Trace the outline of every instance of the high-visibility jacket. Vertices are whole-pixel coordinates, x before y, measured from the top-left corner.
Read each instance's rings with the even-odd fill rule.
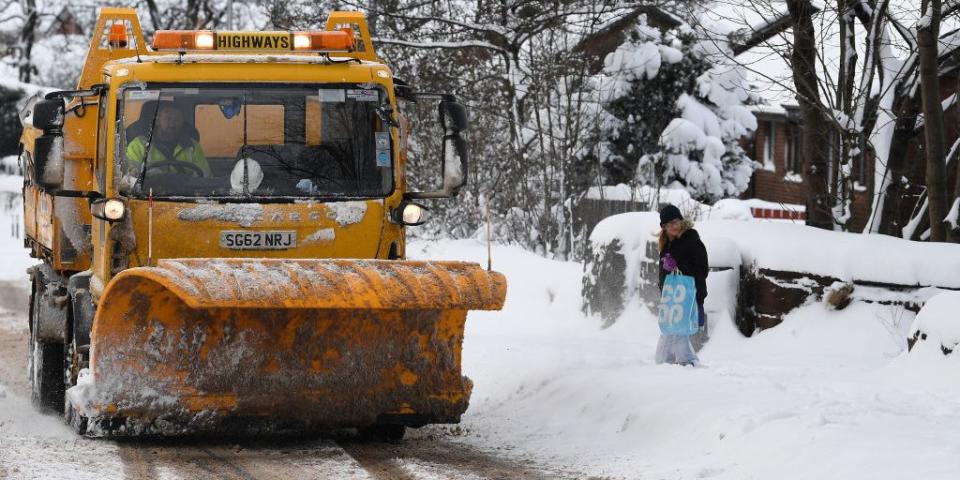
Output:
[[[171,160],[190,163],[198,167],[209,177],[210,169],[201,146],[196,140],[188,139],[185,146],[178,143],[174,148],[170,159],[160,148],[150,148],[148,163],[154,163]],[[147,154],[146,140],[141,135],[127,144],[126,155],[128,165],[133,167],[138,171],[142,168],[142,164]],[[166,172],[182,172],[186,169],[177,169],[171,166],[160,169]]]

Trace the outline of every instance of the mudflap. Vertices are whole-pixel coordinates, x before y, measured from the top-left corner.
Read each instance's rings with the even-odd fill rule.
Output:
[[[461,372],[461,344],[468,309],[501,309],[507,283],[500,273],[483,271],[478,265],[458,262],[408,262],[365,260],[259,260],[191,259],[161,261],[157,267],[129,269],[114,278],[104,291],[91,333],[91,367],[68,392],[67,417],[78,431],[90,436],[158,434],[165,435],[227,431],[261,432],[292,428],[362,427],[384,423],[414,425],[457,422],[468,405],[472,384]]]

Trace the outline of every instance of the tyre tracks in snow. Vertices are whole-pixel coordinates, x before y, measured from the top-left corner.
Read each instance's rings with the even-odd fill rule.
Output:
[[[494,454],[479,451],[469,446],[434,438],[418,438],[397,442],[368,441],[345,435],[336,435],[332,438],[305,440],[245,441],[235,444],[189,440],[127,441],[119,442],[119,453],[123,466],[122,478],[131,480],[212,478],[230,480],[344,479],[369,480],[426,480],[449,479],[472,480],[489,479],[518,480],[583,479],[583,475],[542,466],[532,462],[503,458]]]
[[[350,479],[365,480],[374,478],[364,472],[362,467],[332,442],[324,440],[294,441],[270,441],[260,440],[229,444],[221,441],[168,439],[152,441],[126,441],[121,445],[120,454],[124,467],[123,478],[128,480],[169,479],[279,480],[300,479]]]
[[[342,447],[368,471],[377,480],[463,479],[468,480],[493,479],[500,480],[522,480],[585,479],[584,475],[536,464],[532,461],[509,458],[490,452],[481,451],[473,447],[428,435],[424,438],[413,438],[399,442],[366,442],[350,440],[340,442]]]

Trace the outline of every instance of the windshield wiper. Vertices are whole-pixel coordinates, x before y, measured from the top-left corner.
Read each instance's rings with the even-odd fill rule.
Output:
[[[241,109],[243,113],[243,120],[242,143],[239,152],[245,152],[247,145],[247,134],[249,110],[246,101],[246,94],[244,93],[241,97]],[[248,162],[246,158],[241,156],[240,160],[243,165],[242,195],[246,197],[251,197],[249,185],[249,179]]]
[[[159,94],[158,99],[151,123],[148,130],[147,137],[144,148],[144,156],[140,173],[133,187],[133,191],[141,194],[143,193],[138,187],[142,188],[145,181],[145,176],[147,169],[147,165],[150,154],[150,149],[155,122],[156,122],[161,105],[159,101]],[[124,130],[124,135],[126,138],[126,130]],[[129,143],[129,138],[125,140]]]

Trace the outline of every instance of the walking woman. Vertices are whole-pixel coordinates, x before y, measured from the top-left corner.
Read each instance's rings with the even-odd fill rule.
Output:
[[[660,258],[659,287],[662,289],[666,275],[677,270],[684,275],[692,276],[695,282],[699,324],[702,330],[705,323],[704,300],[707,295],[706,280],[709,268],[706,249],[692,223],[684,219],[679,209],[672,205],[667,205],[660,212],[659,254]],[[672,363],[697,366],[699,362],[690,342],[690,336],[668,335],[661,335],[658,345],[655,359],[657,363]]]

